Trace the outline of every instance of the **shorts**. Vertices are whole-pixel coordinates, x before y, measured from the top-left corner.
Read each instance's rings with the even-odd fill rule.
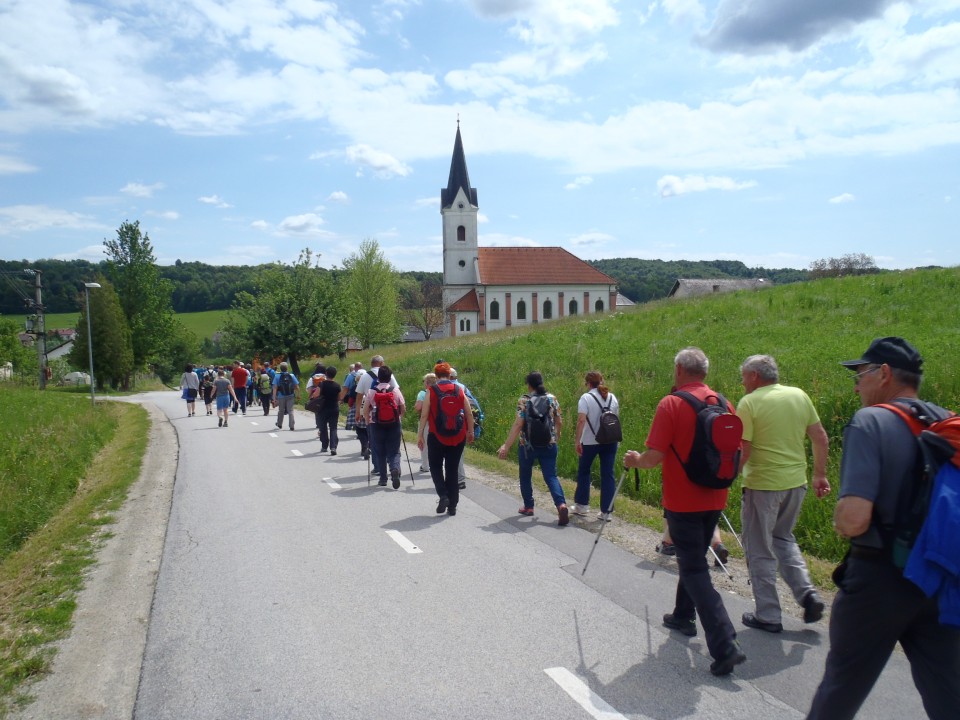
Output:
[[[217,396],[216,401],[217,410],[223,410],[229,408],[231,403],[231,398],[229,394],[225,394],[223,395]]]

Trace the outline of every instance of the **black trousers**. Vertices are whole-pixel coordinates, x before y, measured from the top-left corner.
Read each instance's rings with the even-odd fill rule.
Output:
[[[335,408],[331,410],[325,409],[316,414],[317,425],[322,448],[336,450],[339,443],[337,427],[339,419],[339,408]]]
[[[917,586],[905,579],[897,568],[882,558],[872,560],[850,557],[846,562],[841,577],[836,577],[840,589],[833,603],[829,632],[830,650],[826,659],[824,676],[816,692],[808,718],[838,720],[853,718],[870,692],[899,641],[910,663],[912,675],[927,714],[933,720],[956,719],[960,713],[960,629],[938,624],[937,600],[927,598]]]
[[[459,462],[465,447],[465,441],[455,446],[444,445],[432,433],[428,433],[427,442],[429,469],[438,497],[442,498],[446,497],[448,501],[448,507],[456,508],[459,500],[458,470]]]
[[[720,514],[720,510],[700,512],[680,512],[664,511],[670,535],[675,546],[679,577],[673,614],[678,620],[692,620],[697,614],[703,627],[709,652],[715,660],[725,656],[730,652],[737,636],[720,596],[713,586],[706,556]]]

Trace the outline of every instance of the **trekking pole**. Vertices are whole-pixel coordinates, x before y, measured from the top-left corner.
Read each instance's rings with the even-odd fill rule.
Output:
[[[408,466],[409,471],[411,476],[412,485],[415,486],[415,482],[414,475],[412,470],[412,466],[407,448],[406,442],[401,429],[401,436],[403,444],[404,452],[407,460]]]
[[[743,544],[739,535],[737,534],[728,518],[725,513],[721,512],[721,516],[725,522],[730,531],[734,536],[741,548],[745,552]]]
[[[587,559],[584,565],[581,575],[584,575],[590,562],[604,529],[607,524],[607,520],[603,520]],[[624,468],[617,486],[613,495],[610,501],[610,512],[612,512],[614,500],[618,494],[627,475],[627,469]]]
[[[366,452],[367,458],[367,474],[368,488],[371,482],[370,467],[370,456],[371,454],[369,450],[369,445],[368,443]]]
[[[720,559],[718,555],[714,549],[712,545],[708,546],[710,551],[713,555],[717,564],[721,567],[728,577],[732,579],[733,576],[726,566]]]

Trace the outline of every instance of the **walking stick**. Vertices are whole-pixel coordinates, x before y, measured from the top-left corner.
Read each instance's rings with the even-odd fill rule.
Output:
[[[739,535],[737,534],[728,518],[725,513],[721,512],[721,516],[725,522],[730,531],[734,536],[741,548],[745,552],[743,544]]]
[[[366,456],[367,454],[367,474],[368,488],[371,482],[370,467],[370,456],[371,454],[369,444],[369,434],[368,436],[368,440]],[[369,425],[368,427],[368,434],[369,432]]]
[[[714,549],[712,545],[708,546],[710,551],[713,555],[717,564],[721,567],[728,577],[732,579],[733,576],[726,566],[720,559],[718,555]]]
[[[401,437],[403,444],[404,451],[407,461],[413,487],[415,483],[414,475],[412,470],[412,466],[404,437],[401,429]]]
[[[593,545],[583,568],[581,575],[584,575],[590,562],[607,522],[604,520],[601,524],[600,530],[598,532]],[[614,500],[618,494],[627,475],[627,470],[625,467],[610,502],[610,512],[612,512]]]

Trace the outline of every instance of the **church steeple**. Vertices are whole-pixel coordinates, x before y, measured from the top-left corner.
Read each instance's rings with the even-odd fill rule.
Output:
[[[441,209],[452,206],[459,190],[463,189],[469,201],[474,207],[478,206],[476,189],[471,187],[465,157],[458,119],[456,138],[451,163],[447,187],[441,190]]]

